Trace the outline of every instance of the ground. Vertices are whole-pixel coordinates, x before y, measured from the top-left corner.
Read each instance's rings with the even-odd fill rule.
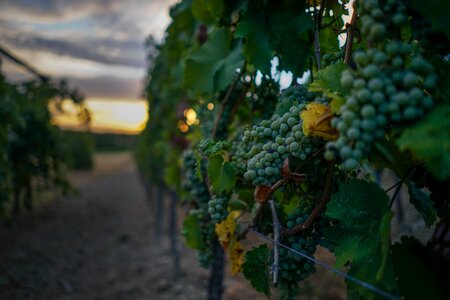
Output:
[[[182,277],[175,283],[172,276],[172,259],[170,253],[170,241],[166,233],[157,241],[155,233],[154,215],[143,185],[134,167],[131,155],[126,152],[95,155],[95,169],[91,171],[75,172],[70,174],[71,183],[79,190],[79,195],[60,196],[37,207],[33,212],[24,214],[12,227],[0,228],[0,299],[166,299],[206,299],[206,289],[209,272],[199,267],[194,252],[185,246],[181,236],[179,242],[182,265]],[[300,299],[345,299],[343,281],[325,270],[319,271],[302,285]],[[227,272],[224,299],[266,299],[251,288],[241,275],[234,277]],[[330,255],[323,251],[318,255],[329,263],[333,263]]]

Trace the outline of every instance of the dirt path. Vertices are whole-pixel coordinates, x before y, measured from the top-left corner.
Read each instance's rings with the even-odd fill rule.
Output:
[[[176,298],[191,299],[203,298],[203,286],[207,278],[206,272],[196,272],[183,277],[184,284],[171,285],[169,276],[170,260],[167,241],[163,238],[160,245],[154,245],[151,212],[146,202],[145,193],[139,181],[128,154],[96,156],[96,169],[92,172],[80,172],[71,175],[71,179],[80,192],[80,196],[71,196],[40,207],[36,212],[25,217],[13,228],[0,231],[0,299],[172,299]],[[183,267],[194,262],[193,252],[183,257]],[[203,280],[199,283],[198,276]]]
[[[72,173],[70,179],[80,192],[79,196],[71,196],[55,200],[40,207],[30,214],[26,215],[12,228],[0,228],[0,299],[169,299],[206,299],[206,289],[209,273],[199,267],[193,251],[185,247],[180,239],[183,277],[177,282],[173,283],[171,271],[172,265],[168,236],[163,236],[160,242],[156,242],[153,220],[153,214],[148,205],[144,189],[141,184],[129,153],[114,153],[95,156],[96,166],[93,171]],[[241,276],[233,277],[226,275],[224,299],[266,299],[251,289]],[[330,299],[330,274],[319,273],[317,278],[303,284],[303,295],[300,299]],[[342,291],[342,283],[331,278],[331,287],[337,284],[338,290]],[[342,293],[334,294],[333,299],[342,298]]]

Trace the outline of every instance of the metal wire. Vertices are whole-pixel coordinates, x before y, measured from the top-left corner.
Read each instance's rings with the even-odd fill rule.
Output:
[[[342,271],[338,270],[327,264],[312,257],[311,257],[277,241],[257,231],[252,228],[249,228],[250,232],[252,232],[262,239],[270,242],[286,249],[305,258],[306,259],[311,261],[318,265],[339,275],[350,281],[351,281],[371,291],[376,294],[385,299],[394,300],[399,300],[399,297],[391,294],[380,289],[364,281],[350,275]]]

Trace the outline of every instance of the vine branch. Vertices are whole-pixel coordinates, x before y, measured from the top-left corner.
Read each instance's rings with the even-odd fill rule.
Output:
[[[273,243],[274,251],[274,261],[271,267],[272,278],[273,286],[276,287],[278,286],[278,282],[279,260],[279,247],[278,245],[280,237],[280,225],[275,206],[274,200],[270,198],[269,203],[272,215],[273,223],[273,227],[274,237],[275,243]]]
[[[348,29],[347,30],[347,37],[345,46],[345,50],[344,63],[350,66],[351,60],[353,44],[353,40],[355,35],[356,30],[357,14],[356,10],[354,7],[350,23],[346,25]]]
[[[332,179],[333,175],[334,161],[331,161],[329,165],[328,170],[326,176],[324,190],[322,194],[321,199],[319,203],[313,210],[305,222],[296,226],[291,229],[284,232],[284,235],[294,235],[301,231],[302,231],[310,227],[313,222],[318,215],[324,209],[330,198],[331,194],[331,187]]]
[[[254,227],[261,213],[264,202],[259,206],[257,211],[247,227],[239,234],[238,239],[239,240],[244,239],[249,230],[249,228]],[[270,192],[267,196],[267,198],[271,198],[275,192],[278,189],[289,181],[289,178],[281,178],[270,187]],[[317,150],[309,157],[308,161],[310,160],[315,158],[321,154],[324,150],[324,148],[321,148]],[[293,172],[298,173],[307,162],[307,161],[303,161],[295,170],[296,171]]]

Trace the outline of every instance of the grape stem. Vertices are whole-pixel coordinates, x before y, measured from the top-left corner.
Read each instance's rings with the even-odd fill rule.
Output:
[[[324,190],[321,197],[319,204],[315,207],[305,222],[296,226],[289,230],[284,231],[284,235],[288,236],[290,235],[294,235],[310,227],[313,222],[317,216],[321,213],[330,199],[331,193],[331,187],[332,179],[333,175],[334,161],[331,161],[329,165],[328,170],[326,176]]]
[[[264,203],[261,203],[257,209],[257,210],[249,225],[238,235],[237,239],[240,240],[244,239],[249,230],[249,228],[253,228],[256,225],[259,218],[261,214]],[[271,186],[271,193],[267,196],[268,198],[273,196],[273,193],[290,180],[287,178],[283,178],[279,180],[278,180],[275,184]],[[325,148],[321,148],[317,150],[309,157],[308,161],[311,160],[322,154]],[[295,172],[299,172],[302,168],[307,162],[307,161],[305,161],[299,165],[295,170]]]
[[[274,201],[273,198],[269,200],[269,203],[272,215],[273,225],[274,239],[275,243],[273,243],[274,251],[274,261],[271,267],[272,279],[273,286],[276,287],[278,286],[278,282],[279,260],[279,248],[278,244],[280,240],[280,223],[277,214]]]
[[[353,44],[353,40],[355,35],[356,30],[357,14],[356,9],[354,6],[350,23],[345,26],[349,29],[347,29],[347,37],[346,41],[345,50],[344,63],[350,66],[351,60]]]

